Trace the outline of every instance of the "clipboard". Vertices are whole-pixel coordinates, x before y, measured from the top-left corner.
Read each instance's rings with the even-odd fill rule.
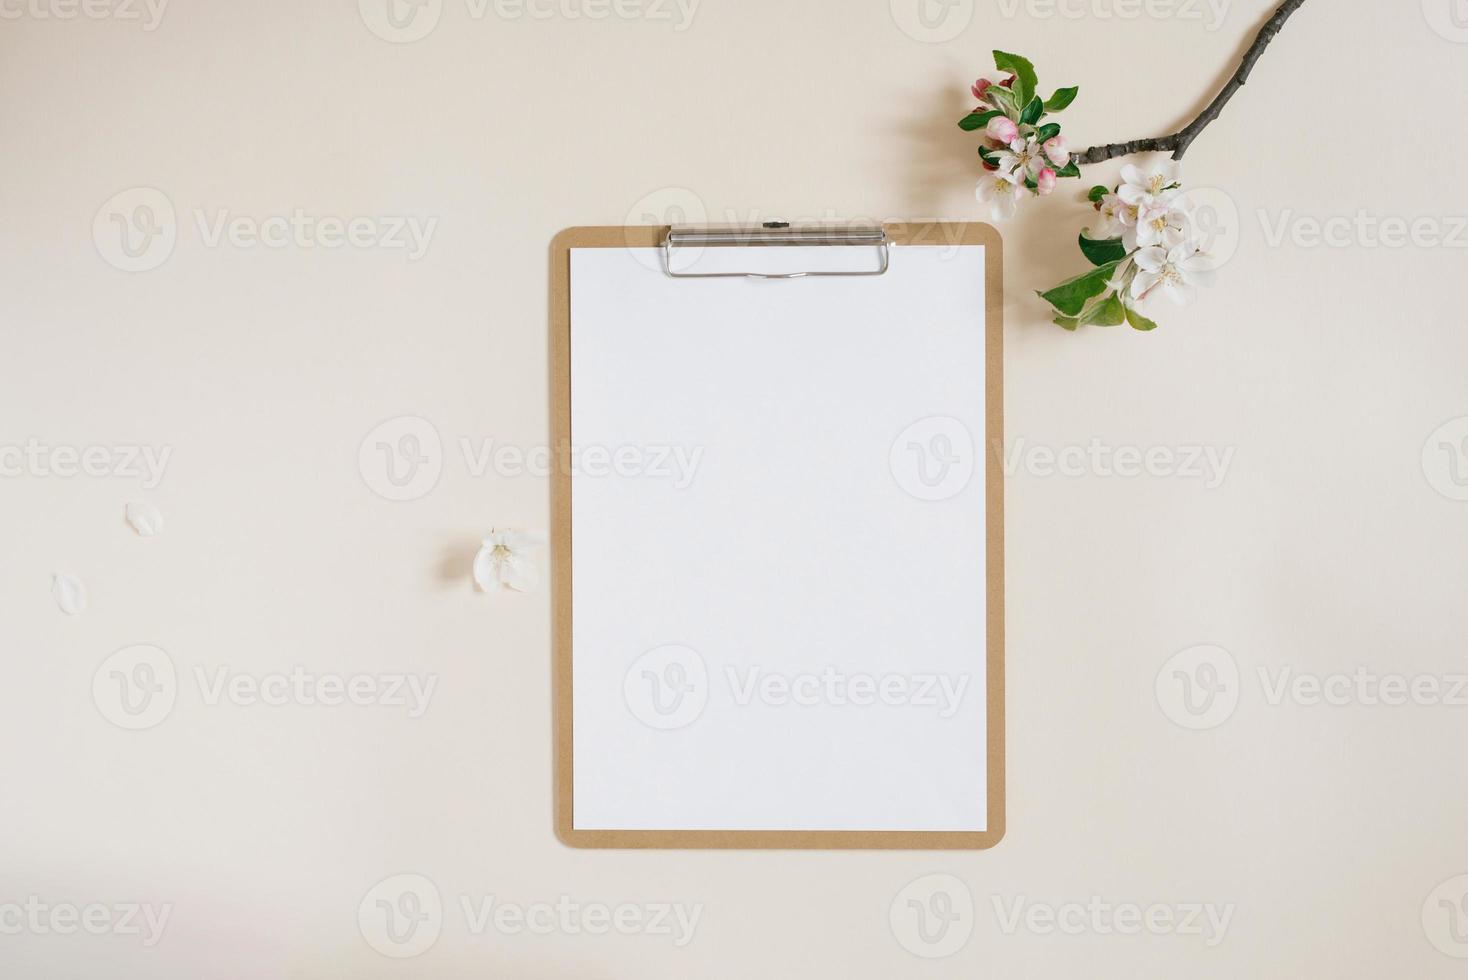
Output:
[[[1002,244],[998,232],[988,225],[971,223],[885,224],[881,226],[793,228],[777,221],[756,228],[580,227],[565,229],[554,238],[550,250],[550,383],[552,434],[556,460],[551,485],[552,536],[551,547],[551,580],[553,615],[553,720],[555,832],[562,842],[576,848],[798,849],[982,849],[995,845],[1005,833],[1004,602],[1003,473],[995,450],[1003,441]],[[919,514],[948,513],[967,528],[975,519],[982,527],[981,542],[973,549],[981,555],[982,575],[971,594],[956,599],[954,607],[962,617],[981,616],[984,635],[977,639],[975,674],[982,687],[982,730],[971,730],[973,744],[960,746],[982,771],[978,814],[965,816],[950,827],[913,829],[910,822],[928,820],[920,805],[902,819],[878,819],[875,826],[851,825],[842,817],[828,821],[842,826],[809,825],[809,819],[789,821],[797,826],[784,826],[778,817],[754,815],[725,823],[716,815],[702,813],[681,822],[675,815],[684,806],[690,814],[702,804],[691,791],[688,799],[670,803],[671,818],[628,822],[627,817],[599,818],[588,801],[578,810],[578,784],[586,801],[598,795],[617,795],[617,773],[629,773],[641,766],[650,766],[656,777],[643,783],[645,792],[630,792],[619,798],[630,808],[656,805],[636,801],[663,797],[657,780],[663,775],[676,782],[679,762],[657,774],[658,761],[649,756],[694,731],[703,734],[697,725],[652,734],[630,729],[638,747],[618,757],[605,757],[606,742],[586,720],[597,699],[611,703],[606,681],[582,691],[578,701],[578,664],[584,672],[605,665],[610,679],[620,675],[624,663],[653,655],[669,671],[678,666],[679,651],[694,641],[677,629],[662,637],[653,625],[646,641],[652,650],[637,649],[645,644],[589,641],[584,634],[587,625],[576,617],[593,620],[594,593],[610,591],[605,573],[589,587],[583,580],[580,597],[575,586],[583,566],[608,567],[592,522],[584,516],[578,529],[576,515],[592,505],[584,503],[616,484],[616,476],[588,476],[580,467],[578,438],[583,435],[575,425],[574,405],[583,412],[583,427],[590,427],[586,420],[603,421],[595,412],[596,396],[583,376],[573,377],[573,329],[592,335],[591,303],[636,303],[619,284],[608,284],[584,309],[574,305],[573,257],[586,270],[611,262],[613,252],[637,261],[624,264],[629,278],[644,283],[641,308],[651,316],[666,300],[682,303],[691,295],[675,291],[690,289],[750,288],[740,284],[761,280],[797,280],[790,282],[760,282],[762,300],[780,301],[805,288],[862,289],[862,284],[882,281],[912,267],[923,250],[947,248],[972,259],[974,245],[981,247],[981,267],[971,271],[982,281],[982,302],[970,311],[978,341],[976,368],[982,365],[981,424],[972,427],[975,458],[971,483],[980,493],[982,514],[976,516],[948,501],[949,511],[912,511]],[[808,716],[780,712],[788,703],[760,703],[738,721],[737,731],[755,730],[755,715],[778,726],[795,717],[804,725]],[[779,254],[780,246],[793,247],[799,256],[814,256],[818,250],[842,256],[843,263],[771,264],[765,259]],[[861,741],[867,729],[849,727],[849,718],[860,713],[860,707],[815,704]],[[802,769],[799,759],[790,761],[795,773],[781,784],[786,789],[802,786],[806,776],[818,783],[821,773],[813,768]],[[745,808],[737,788],[721,784],[707,795],[720,796],[736,811]],[[645,602],[657,620],[656,608],[665,596],[631,594],[621,597],[627,603]],[[694,552],[687,572],[693,578],[716,559],[704,560],[705,552]],[[705,758],[696,764],[710,767],[698,777],[717,781],[721,759]],[[848,763],[841,746],[821,743],[827,760]],[[702,323],[688,322],[662,336],[673,337],[702,329]],[[701,260],[707,253],[720,259],[709,269],[684,259],[691,255]],[[754,296],[747,292],[707,293],[710,303],[721,303],[732,295]],[[892,766],[875,776],[870,791],[874,798],[884,792],[880,782]],[[895,780],[906,792],[924,793],[926,785]],[[619,391],[615,376],[597,387],[597,392]],[[666,417],[679,414],[672,402],[657,409]],[[597,372],[599,361],[587,353],[581,362]],[[836,796],[853,791],[848,782],[834,784]],[[642,322],[640,313],[624,310],[627,323]],[[578,755],[578,711],[583,719],[582,741]],[[692,775],[687,758],[679,755],[684,775]],[[685,588],[680,578],[669,577],[670,588]],[[633,670],[627,670],[626,684],[633,684]],[[874,801],[873,806],[880,810],[888,801]],[[601,766],[595,776],[587,770],[593,765]],[[856,692],[855,673],[851,679],[851,693]],[[749,783],[762,783],[758,772]],[[635,554],[626,555],[628,562],[637,562]],[[606,810],[605,801],[596,801],[596,806]],[[650,740],[660,736],[670,736],[662,742]],[[901,447],[894,443],[894,461]],[[641,360],[629,359],[625,364],[640,364]],[[877,679],[885,685],[891,674]],[[819,288],[804,279],[824,283]],[[738,412],[737,406],[729,405],[728,412]],[[578,634],[584,648],[576,648]],[[740,689],[747,695],[749,684]]]

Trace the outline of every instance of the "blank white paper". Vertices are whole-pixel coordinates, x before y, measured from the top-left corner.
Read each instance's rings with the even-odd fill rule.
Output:
[[[900,246],[884,277],[777,280],[669,278],[654,249],[586,248],[571,251],[571,415],[576,467],[572,480],[574,827],[578,829],[981,831],[987,829],[984,423],[984,250],[982,246]],[[875,249],[789,247],[703,249],[694,268],[787,271],[840,262],[855,268],[876,262]]]

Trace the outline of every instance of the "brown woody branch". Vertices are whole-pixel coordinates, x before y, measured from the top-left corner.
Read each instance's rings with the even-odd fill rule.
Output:
[[[1268,45],[1280,31],[1288,19],[1306,0],[1285,0],[1261,28],[1253,43],[1244,55],[1238,69],[1210,104],[1186,127],[1177,133],[1163,137],[1138,139],[1122,143],[1093,146],[1079,153],[1076,157],[1080,163],[1091,164],[1138,152],[1172,151],[1174,160],[1181,160],[1189,147],[1206,126],[1219,117],[1229,100],[1246,82],[1250,73]]]

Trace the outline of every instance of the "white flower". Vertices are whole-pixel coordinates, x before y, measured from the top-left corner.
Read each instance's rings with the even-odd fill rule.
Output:
[[[1134,207],[1163,202],[1177,192],[1167,189],[1179,181],[1179,168],[1175,161],[1163,160],[1152,165],[1148,170],[1144,171],[1134,164],[1128,164],[1121,169],[1122,184],[1118,187],[1117,194],[1123,202]]]
[[[485,538],[473,564],[473,576],[478,587],[485,592],[496,592],[503,588],[524,592],[532,590],[538,582],[538,570],[525,554],[528,550],[544,543],[542,536],[515,529],[492,529]]]
[[[998,151],[995,155],[1001,171],[1018,173],[1022,181],[1025,176],[1038,177],[1039,173],[1051,165],[1043,154],[1041,144],[1032,136],[1015,138],[1009,145],[1009,149]]]
[[[989,204],[991,219],[995,221],[1005,220],[1014,214],[1019,198],[1027,192],[1022,177],[1003,169],[996,172],[985,174],[978,182],[975,193],[976,200]]]
[[[1186,196],[1175,194],[1164,200],[1160,199],[1141,206],[1136,213],[1134,225],[1123,234],[1124,244],[1128,250],[1160,245],[1168,249],[1187,238],[1191,223],[1191,214]]]
[[[1184,240],[1167,248],[1156,245],[1140,249],[1133,257],[1138,270],[1130,286],[1131,297],[1138,300],[1145,300],[1159,285],[1176,304],[1184,305],[1192,299],[1195,285],[1207,285],[1212,281],[1213,271],[1210,258],[1198,249],[1193,242]]]
[[[1137,209],[1126,204],[1115,194],[1107,194],[1100,199],[1098,210],[1100,221],[1096,227],[1088,230],[1088,237],[1095,239],[1105,239],[1122,237],[1126,231],[1136,223]]]

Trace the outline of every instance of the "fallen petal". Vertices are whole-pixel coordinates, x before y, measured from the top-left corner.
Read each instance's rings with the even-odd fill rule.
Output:
[[[476,584],[483,592],[497,592],[500,587],[499,559],[495,556],[495,544],[487,543],[476,554],[473,564],[473,577]]]
[[[511,555],[502,562],[500,570],[501,580],[506,587],[519,592],[528,592],[535,588],[539,580],[538,570],[534,564],[522,555]]]
[[[79,615],[87,608],[88,598],[86,586],[80,579],[66,573],[56,573],[53,577],[53,596],[59,608],[68,615]]]
[[[161,532],[163,528],[163,518],[160,511],[150,503],[127,503],[125,510],[126,518],[128,522],[139,535],[145,537],[153,536]]]

